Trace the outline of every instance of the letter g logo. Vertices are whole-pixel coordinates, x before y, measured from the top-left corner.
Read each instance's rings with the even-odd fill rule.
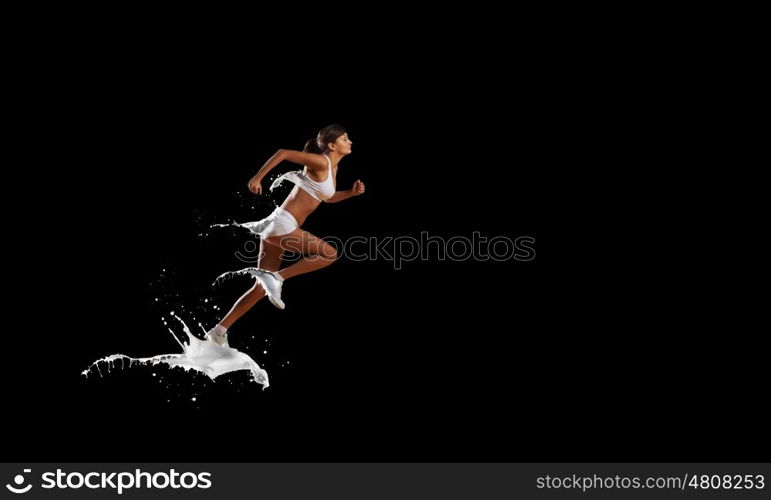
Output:
[[[15,487],[10,484],[5,484],[9,491],[16,494],[20,494],[28,492],[32,488],[32,484],[28,484],[26,487],[18,488]],[[14,482],[17,486],[21,486],[24,482],[26,478],[21,474],[19,474],[14,477]],[[24,469],[23,472],[27,473],[31,472],[31,469]]]

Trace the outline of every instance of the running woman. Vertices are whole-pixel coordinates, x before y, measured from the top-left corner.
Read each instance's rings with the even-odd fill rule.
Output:
[[[228,328],[266,295],[274,306],[285,309],[280,293],[285,280],[326,267],[335,262],[338,256],[336,249],[301,227],[309,215],[317,209],[322,202],[335,203],[365,193],[365,186],[361,180],[356,180],[351,189],[336,191],[336,176],[340,161],[352,152],[352,142],[342,126],[335,124],[322,128],[315,138],[308,140],[303,151],[280,149],[269,159],[248,183],[249,190],[256,195],[262,195],[262,181],[272,169],[285,160],[301,165],[305,169],[288,172],[276,179],[271,186],[271,191],[286,179],[296,185],[280,207],[263,220],[234,225],[246,228],[261,237],[258,268],[248,268],[244,270],[256,278],[255,284],[237,300],[230,310],[215,327],[208,332],[207,337],[218,345],[227,346]],[[283,253],[287,250],[304,255],[302,259],[280,270]]]

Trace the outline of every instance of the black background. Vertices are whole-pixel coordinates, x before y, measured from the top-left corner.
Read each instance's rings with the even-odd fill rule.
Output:
[[[43,187],[45,218],[21,228],[29,245],[21,251],[43,271],[28,276],[6,335],[10,369],[4,458],[15,461],[571,461],[746,460],[755,458],[761,421],[759,356],[745,328],[735,328],[695,290],[704,274],[685,269],[687,258],[660,241],[680,232],[666,223],[667,204],[649,191],[651,173],[639,170],[640,151],[624,142],[634,131],[615,127],[624,107],[598,110],[596,92],[556,63],[500,67],[427,57],[428,63],[397,72],[384,67],[354,74],[333,66],[329,73],[262,72],[252,66],[235,70],[228,63],[186,64],[161,55],[129,66],[105,65],[73,93],[59,95],[51,123],[65,137],[55,142],[66,162],[37,166],[30,181]],[[299,149],[319,128],[330,123],[343,123],[354,143],[354,153],[340,164],[338,187],[348,188],[356,178],[368,185],[366,195],[334,205],[322,205],[304,227],[319,236],[472,235],[534,236],[534,262],[408,262],[397,272],[389,262],[339,262],[327,269],[291,280],[284,286],[284,312],[263,301],[232,328],[231,345],[251,354],[271,375],[271,387],[263,391],[243,374],[230,374],[214,383],[201,376],[161,368],[134,367],[86,378],[80,372],[96,359],[112,353],[146,356],[179,350],[159,318],[172,309],[193,308],[206,295],[226,310],[249,282],[235,280],[218,289],[209,286],[218,273],[242,267],[233,255],[249,237],[239,233],[197,237],[203,223],[259,219],[270,210],[246,191],[246,182],[277,148]],[[197,314],[208,328],[220,316],[211,311]]]

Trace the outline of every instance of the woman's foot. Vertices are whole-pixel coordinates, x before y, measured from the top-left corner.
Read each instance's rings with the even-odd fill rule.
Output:
[[[217,344],[224,347],[229,347],[227,337],[227,329],[221,326],[222,325],[217,325],[209,331],[206,335],[208,339]]]
[[[284,309],[285,305],[281,298],[282,285],[284,280],[278,273],[257,268],[252,268],[249,272],[254,276],[264,289],[269,300],[274,306],[280,309]]]

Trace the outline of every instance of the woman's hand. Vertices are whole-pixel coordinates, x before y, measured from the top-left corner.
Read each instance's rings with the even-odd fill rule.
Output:
[[[257,177],[254,177],[249,181],[248,186],[249,190],[253,193],[257,195],[261,195],[262,193],[261,179]]]
[[[352,188],[352,193],[355,197],[356,196],[363,194],[365,191],[365,187],[364,183],[360,180],[356,180]]]

